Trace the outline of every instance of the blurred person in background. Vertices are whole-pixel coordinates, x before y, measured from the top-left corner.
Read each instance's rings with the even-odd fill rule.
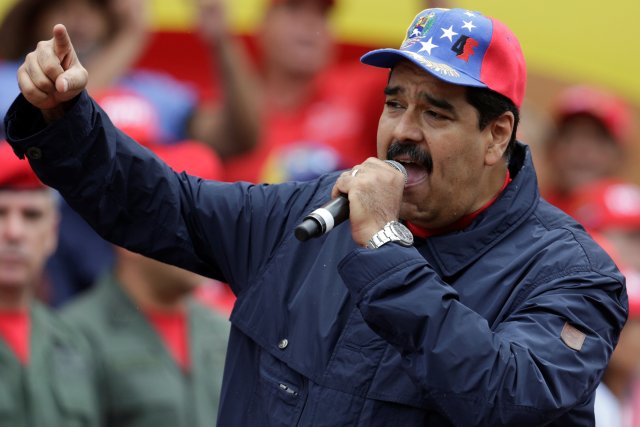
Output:
[[[27,163],[16,159],[8,143],[0,142],[0,427],[79,426],[100,426],[92,360],[88,356],[86,342],[69,328],[35,298],[36,289],[43,278],[45,260],[53,253],[57,242],[58,222],[57,202],[55,193],[40,182]]]
[[[207,280],[194,273],[115,247],[116,261],[114,268],[89,291],[64,307],[61,315],[71,326],[78,328],[89,340],[94,359],[99,367],[97,385],[99,392],[101,418],[105,427],[134,427],[141,426],[194,427],[214,425],[217,414],[229,328],[228,321],[194,299],[194,291]],[[152,147],[153,152],[177,171],[184,171],[212,180],[220,175],[220,162],[207,147],[193,142],[186,142],[178,145]]]
[[[227,0],[192,0],[198,4],[197,22],[199,35],[206,44],[217,67],[218,83],[222,88],[221,99],[201,101],[190,119],[187,137],[205,142],[214,149],[220,157],[225,158],[251,151],[257,144],[261,131],[261,109],[258,77],[243,45],[233,37],[228,21],[227,12]]]
[[[571,87],[560,93],[555,102],[554,109],[555,126],[547,139],[545,158],[549,181],[541,193],[550,202],[566,212],[572,202],[572,197],[576,189],[598,180],[618,176],[622,170],[630,136],[631,118],[630,113],[624,101],[611,93],[598,88],[580,85]]]
[[[583,225],[587,230],[603,236],[614,248],[617,254],[616,259],[625,267],[640,271],[640,186],[627,182],[615,179],[605,179],[588,184],[578,188],[574,193],[572,203],[568,205],[567,212]]]
[[[380,70],[363,68],[357,61],[337,63],[335,57],[337,47],[330,28],[330,16],[336,0],[268,0],[268,7],[256,32],[258,47],[261,99],[263,111],[262,132],[257,146],[252,152],[226,159],[227,181],[274,182],[309,180],[327,172],[352,166],[375,154],[376,127],[383,102],[383,89],[388,75]]]

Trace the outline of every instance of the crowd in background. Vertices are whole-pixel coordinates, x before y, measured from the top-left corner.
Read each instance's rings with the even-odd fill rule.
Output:
[[[193,426],[213,425],[218,403],[233,296],[226,285],[112,246],[94,233],[70,207],[36,179],[26,161],[17,160],[5,142],[0,144],[0,426],[23,425],[25,419],[34,425]],[[334,0],[270,0],[254,39],[256,54],[234,35],[227,24],[224,0],[198,0],[198,34],[210,57],[212,86],[221,88],[217,95],[203,94],[193,82],[182,80],[164,70],[137,67],[152,35],[146,0],[18,0],[0,26],[0,116],[4,114],[19,91],[15,77],[18,66],[37,41],[50,38],[53,23],[64,22],[90,78],[88,91],[118,127],[176,169],[208,179],[265,183],[312,179],[330,171],[346,169],[376,154],[376,128],[383,103],[387,72],[361,66],[355,58],[336,60],[338,47],[328,26]],[[640,187],[620,177],[633,140],[633,117],[627,101],[607,89],[570,81],[565,91],[555,94],[549,114],[554,123],[537,131],[541,141],[524,141],[539,151],[536,161],[544,161],[543,198],[583,223],[616,262],[628,280],[629,318],[596,397],[596,426],[640,426],[640,383],[636,379],[640,363]]]

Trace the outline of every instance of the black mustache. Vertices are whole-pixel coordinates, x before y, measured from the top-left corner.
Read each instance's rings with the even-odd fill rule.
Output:
[[[423,167],[429,175],[433,172],[433,160],[429,153],[423,150],[418,146],[414,144],[408,143],[393,142],[388,148],[387,159],[392,160],[396,157],[402,155],[407,155],[413,163]]]

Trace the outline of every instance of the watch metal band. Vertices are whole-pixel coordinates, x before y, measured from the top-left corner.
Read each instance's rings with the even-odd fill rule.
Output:
[[[413,242],[413,237],[405,226],[395,220],[389,222],[380,230],[372,236],[367,245],[367,248],[375,249],[391,241],[397,242],[404,246],[410,246]],[[394,227],[398,228],[399,230],[394,230]]]

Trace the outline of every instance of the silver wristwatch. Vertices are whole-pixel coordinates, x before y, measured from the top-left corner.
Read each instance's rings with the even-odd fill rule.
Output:
[[[371,249],[375,249],[389,242],[395,242],[407,247],[413,245],[413,236],[407,227],[397,221],[390,221],[379,231],[372,236],[367,245],[367,248]]]

